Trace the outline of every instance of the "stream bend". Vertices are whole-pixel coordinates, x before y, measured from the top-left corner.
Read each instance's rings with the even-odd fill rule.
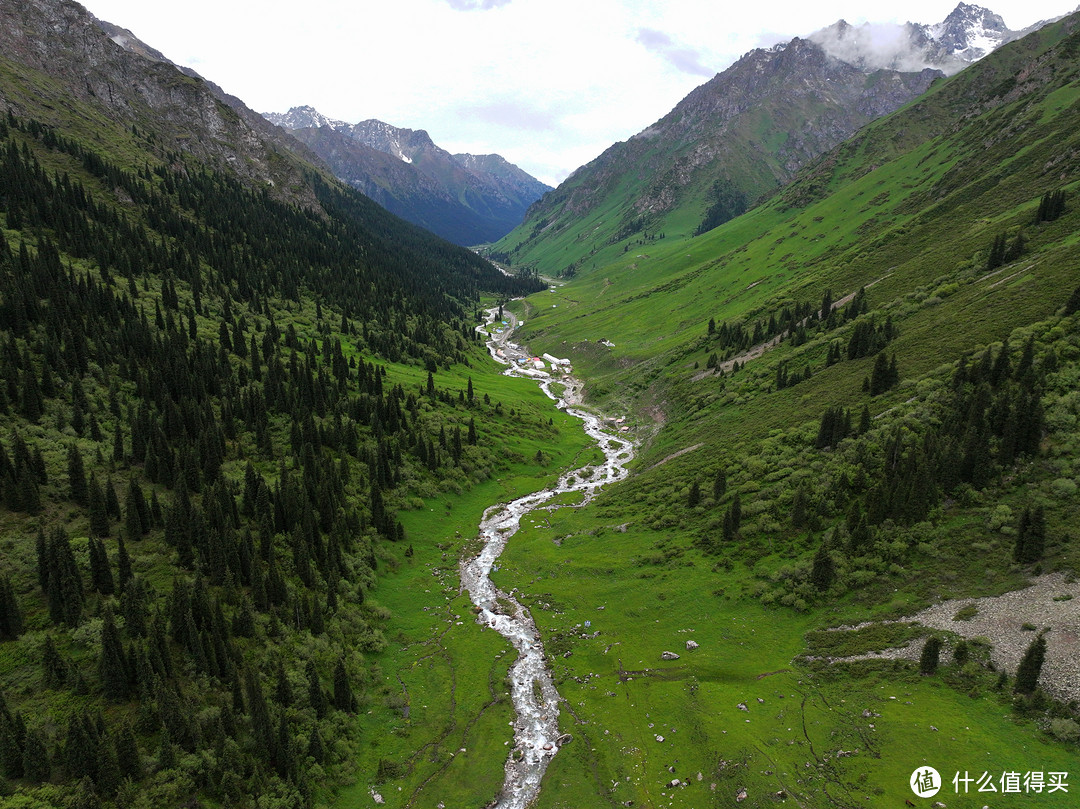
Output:
[[[605,458],[604,463],[565,472],[553,486],[486,509],[478,530],[484,546],[478,555],[460,563],[461,582],[476,607],[478,623],[496,630],[514,646],[519,656],[510,669],[511,695],[516,714],[513,748],[505,764],[505,781],[496,809],[526,809],[538,795],[543,774],[559,746],[558,718],[560,697],[545,662],[543,645],[532,617],[512,595],[498,590],[489,575],[510,538],[519,530],[521,517],[563,493],[583,492],[584,498],[576,507],[587,504],[601,487],[627,477],[626,464],[632,459],[634,447],[629,438],[616,436],[604,428],[601,417],[573,407],[578,403],[582,387],[580,381],[566,376],[557,381],[565,386],[562,397],[551,391],[556,380],[546,371],[516,366],[517,357],[529,357],[519,349],[511,348],[508,339],[517,323],[512,315],[507,328],[487,342],[493,359],[508,366],[505,375],[533,378],[560,409],[582,420],[585,432],[596,441]],[[489,323],[495,319],[495,309],[489,311]],[[582,476],[587,469],[592,470],[588,478]]]

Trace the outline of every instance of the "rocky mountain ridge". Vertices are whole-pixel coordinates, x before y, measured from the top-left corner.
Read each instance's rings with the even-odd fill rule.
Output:
[[[100,129],[99,121],[134,123],[133,139],[142,142],[152,136],[156,148],[192,154],[217,168],[229,171],[255,187],[270,188],[273,194],[310,207],[316,203],[309,186],[303,179],[304,171],[320,161],[294,140],[286,137],[241,103],[191,71],[183,71],[125,29],[99,20],[77,3],[66,0],[30,0],[26,2],[0,2],[0,62],[5,66],[7,78],[0,87],[0,103],[14,114],[30,116],[50,125],[78,121],[89,138]]]
[[[263,113],[267,120],[285,129],[319,155],[340,179],[355,187],[395,213],[459,244],[476,244],[497,240],[519,223],[528,207],[550,188],[498,155],[452,154],[436,145],[426,131],[401,128],[372,118],[353,124],[329,118],[310,106],[300,106],[283,113]]]
[[[1050,20],[1040,21],[1021,30],[1011,30],[1001,16],[984,7],[961,2],[943,21],[935,24],[904,23],[898,24],[863,23],[857,26],[850,25],[843,19],[810,35],[808,39],[822,46],[829,55],[868,70],[883,68],[902,70],[938,69],[950,76],[1003,45],[1047,24]]]
[[[493,256],[513,264],[534,266],[545,272],[571,274],[601,253],[670,235],[702,232],[738,215],[758,199],[789,181],[800,168],[838,144],[869,122],[895,110],[924,93],[932,82],[1025,33],[1010,31],[999,16],[981,7],[962,3],[943,21],[937,25],[851,26],[842,20],[809,36],[750,52],[685,97],[667,115],[624,142],[616,143],[530,208],[523,225],[494,246]],[[590,217],[588,228],[574,225],[584,217]]]

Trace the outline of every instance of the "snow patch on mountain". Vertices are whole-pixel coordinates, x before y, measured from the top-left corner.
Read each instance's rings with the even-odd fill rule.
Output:
[[[842,20],[807,37],[820,46],[831,56],[869,71],[884,69],[911,71],[934,68],[950,75],[1027,32],[1010,30],[1001,16],[988,9],[968,3],[960,3],[942,22],[930,25],[914,23],[864,23],[855,27]]]

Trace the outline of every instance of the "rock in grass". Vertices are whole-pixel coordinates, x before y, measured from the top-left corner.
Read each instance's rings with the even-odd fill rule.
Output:
[[[679,654],[669,651],[663,651],[661,655],[661,659],[666,660],[676,660],[680,658]]]
[[[692,651],[699,648],[699,644],[693,640],[687,640],[685,645],[688,651]]]

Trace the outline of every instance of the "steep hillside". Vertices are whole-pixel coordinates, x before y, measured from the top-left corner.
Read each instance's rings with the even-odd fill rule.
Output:
[[[402,129],[373,119],[351,124],[326,118],[311,107],[299,107],[282,114],[268,112],[265,118],[285,128],[322,158],[338,177],[398,215],[458,244],[473,245],[494,241],[520,223],[528,206],[550,189],[498,155],[453,155],[438,147],[424,131]]]
[[[550,652],[561,694],[574,709],[564,728],[578,740],[553,760],[540,807],[618,802],[768,806],[786,798],[807,806],[880,806],[912,799],[911,773],[928,765],[941,770],[943,803],[963,805],[965,761],[996,780],[1012,770],[1070,772],[1079,758],[1076,674],[1080,553],[1074,517],[1080,507],[1077,380],[1080,376],[1079,165],[1080,143],[1080,16],[1073,15],[995,52],[820,158],[765,204],[697,238],[642,248],[522,304],[530,350],[570,358],[597,404],[626,417],[644,443],[638,473],[587,508],[537,520],[508,554],[497,581],[530,603]],[[998,794],[993,805],[1023,807],[1028,796]],[[1024,653],[1043,644],[1034,679]],[[1002,602],[983,599],[1017,591]]]
[[[532,206],[523,225],[493,246],[492,256],[513,265],[530,265],[549,275],[567,276],[612,259],[623,252],[667,238],[681,238],[715,226],[745,211],[758,197],[792,179],[797,169],[855,132],[859,127],[920,95],[940,73],[929,69],[911,74],[881,69],[869,73],[827,55],[819,45],[797,38],[786,45],[751,52],[681,101],[669,114],[628,141],[614,145]]]
[[[531,208],[523,225],[493,246],[491,256],[508,264],[532,267],[548,275],[569,277],[656,242],[702,233],[745,211],[761,198],[791,180],[801,167],[838,144],[871,120],[895,110],[923,93],[936,77],[951,74],[1024,33],[1008,30],[1000,16],[984,8],[962,3],[937,25],[849,25],[842,20],[803,39],[751,52],[686,97],[669,114],[624,143],[615,144]]]

